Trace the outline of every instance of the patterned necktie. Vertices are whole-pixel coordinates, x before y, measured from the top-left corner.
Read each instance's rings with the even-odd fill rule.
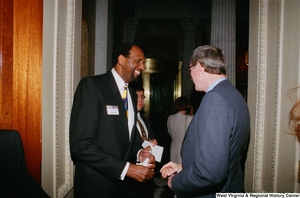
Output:
[[[143,140],[147,140],[147,138],[145,130],[142,124],[139,119],[140,118],[137,118],[137,122],[139,126],[141,131],[142,137]]]
[[[128,103],[127,92],[128,84],[125,84],[124,89],[122,94],[122,98],[124,103],[124,106],[127,118],[128,118]]]

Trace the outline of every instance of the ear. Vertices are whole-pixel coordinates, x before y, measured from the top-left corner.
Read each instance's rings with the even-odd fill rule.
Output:
[[[200,64],[202,63],[197,62],[198,65],[199,63],[199,67],[197,67],[199,72],[200,73],[205,71],[204,67]]]
[[[125,61],[125,58],[122,54],[118,56],[118,63],[123,66]]]
[[[204,68],[203,69],[205,68],[200,64],[202,63],[198,62],[196,63],[199,64],[200,68]]]

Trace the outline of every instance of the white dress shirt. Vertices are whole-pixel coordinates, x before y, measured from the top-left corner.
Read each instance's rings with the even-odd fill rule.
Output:
[[[132,102],[129,89],[127,89],[127,93],[128,107],[128,120],[129,138],[129,142],[131,138],[131,134],[134,123],[134,111]],[[123,80],[115,70],[114,67],[111,71],[113,75],[119,90],[121,97],[124,90],[125,83]],[[127,162],[120,176],[120,179],[123,180],[124,180],[125,177],[129,167],[130,164],[131,163]]]
[[[134,123],[134,111],[132,102],[130,94],[129,87],[127,90],[128,108],[128,123],[129,137],[129,141],[131,138],[131,134]],[[111,70],[118,87],[121,97],[124,90],[125,82],[123,80],[115,70],[114,68]]]

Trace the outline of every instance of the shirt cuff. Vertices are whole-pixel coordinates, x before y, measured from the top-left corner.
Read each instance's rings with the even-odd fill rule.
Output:
[[[128,162],[127,162],[120,176],[120,180],[124,180],[124,179],[129,168],[130,163]]]

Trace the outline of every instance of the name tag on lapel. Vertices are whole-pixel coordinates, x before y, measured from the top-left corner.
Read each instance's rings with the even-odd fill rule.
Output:
[[[119,115],[119,113],[118,106],[108,105],[106,105],[107,113],[107,115]]]

